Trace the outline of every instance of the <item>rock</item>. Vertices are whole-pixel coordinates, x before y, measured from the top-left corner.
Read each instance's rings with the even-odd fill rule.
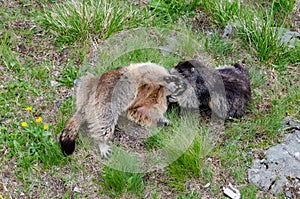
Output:
[[[240,199],[241,197],[241,195],[238,189],[236,189],[230,182],[228,186],[223,188],[223,191],[225,195],[232,199]]]
[[[254,164],[248,171],[248,177],[249,181],[258,187],[262,190],[271,192],[275,194],[280,193],[285,193],[288,197],[292,192],[295,194],[300,193],[300,188],[295,184],[293,179],[300,179],[300,130],[294,130],[294,132],[290,134],[285,135],[283,142],[272,147],[265,152],[265,158],[261,160],[258,159],[254,160]],[[297,198],[300,194],[296,196]]]
[[[222,36],[223,39],[228,39],[232,37],[232,36],[236,34],[236,27],[233,25],[230,24],[226,25],[226,26],[224,30],[224,32]]]
[[[298,127],[296,126],[300,127],[300,123],[292,120],[288,120],[290,121],[286,121],[286,125],[293,127]]]
[[[208,183],[202,187],[206,188],[209,188],[211,184],[209,183]]]
[[[283,28],[279,28],[278,30],[278,34],[281,38],[280,43],[281,44],[287,45],[288,47],[293,48],[297,46],[300,46],[300,42],[299,37],[300,39],[300,33]]]
[[[75,188],[74,186],[73,192],[75,192],[79,193],[83,190],[82,189],[76,186]]]
[[[50,83],[51,87],[56,87],[58,84],[58,82],[54,80],[51,80]]]
[[[73,83],[74,83],[75,86],[78,87],[82,81],[80,78],[76,78]]]

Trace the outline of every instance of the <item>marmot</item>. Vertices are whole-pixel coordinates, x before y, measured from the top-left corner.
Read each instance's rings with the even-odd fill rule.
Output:
[[[238,63],[234,64],[234,67],[227,67],[214,69],[210,69],[200,62],[195,60],[191,60],[178,63],[170,72],[173,75],[177,75],[182,77],[186,80],[188,87],[185,92],[181,93],[178,95],[174,94],[169,97],[169,102],[177,102],[181,108],[198,108],[207,114],[211,114],[213,109],[217,116],[226,119],[230,117],[239,117],[245,114],[246,109],[249,104],[251,96],[250,79],[248,72],[242,65]]]
[[[163,116],[167,108],[167,101],[166,96],[174,92],[178,93],[182,92],[186,85],[178,77],[169,74],[168,70],[161,66],[151,63],[141,63],[137,64],[132,64],[126,67],[122,67],[106,72],[99,76],[88,75],[82,79],[80,84],[76,93],[76,112],[68,121],[59,137],[59,141],[61,145],[64,154],[69,155],[73,153],[75,149],[75,141],[80,127],[85,123],[87,126],[89,134],[99,146],[102,157],[106,158],[111,152],[108,143],[112,138],[118,119],[121,114],[127,114],[128,118],[144,126],[156,126],[160,124],[169,125],[169,120]]]

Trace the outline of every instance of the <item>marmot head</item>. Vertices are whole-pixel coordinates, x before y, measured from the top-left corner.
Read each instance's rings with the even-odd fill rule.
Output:
[[[193,75],[196,71],[195,72],[195,67],[193,66],[191,62],[187,61],[183,62],[179,62],[171,71],[171,74],[175,69],[182,77],[183,75],[183,77],[188,79],[193,77],[195,75]]]
[[[188,61],[180,62],[172,69],[170,70],[171,74],[177,75],[188,81],[188,83],[192,84],[193,85],[200,84],[204,84],[205,82],[200,72],[201,71],[206,72],[202,69],[205,69],[206,71],[206,67],[200,62],[195,60],[192,60]]]

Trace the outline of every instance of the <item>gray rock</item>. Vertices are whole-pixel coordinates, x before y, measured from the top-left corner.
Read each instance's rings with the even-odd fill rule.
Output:
[[[226,26],[224,30],[224,32],[222,36],[223,39],[228,39],[230,38],[237,33],[236,28],[234,25],[230,24],[226,25]]]
[[[269,191],[273,193],[286,193],[287,198],[291,194],[291,190],[293,190],[294,194],[300,193],[300,187],[295,184],[292,179],[300,179],[300,130],[295,130],[292,134],[288,134],[284,137],[283,142],[272,147],[265,152],[265,158],[261,160],[258,159],[254,160],[254,166],[248,170],[248,177],[249,181],[264,191]]]
[[[58,82],[54,80],[51,80],[50,83],[51,87],[55,87],[58,86]]]
[[[299,37],[300,39],[300,33],[283,28],[279,28],[278,31],[279,36],[281,37],[280,44],[283,44],[291,48],[293,48],[297,46],[300,46],[300,42]]]

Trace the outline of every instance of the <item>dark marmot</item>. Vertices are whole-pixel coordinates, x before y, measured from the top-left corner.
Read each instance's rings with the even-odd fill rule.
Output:
[[[164,67],[151,63],[140,63],[138,64],[132,64],[126,67],[122,67],[106,72],[101,75],[96,77],[90,74],[82,78],[76,93],[76,112],[68,121],[59,137],[59,141],[63,152],[68,155],[73,153],[75,149],[75,141],[80,127],[85,123],[87,126],[89,134],[99,146],[102,157],[106,157],[111,153],[111,149],[108,143],[112,138],[119,116],[125,114],[131,120],[145,126],[169,125],[169,120],[163,116],[167,109],[167,101],[166,97],[176,91],[176,93],[183,89],[185,85],[178,77],[171,75]]]
[[[246,109],[249,104],[251,96],[250,79],[247,70],[239,63],[234,64],[234,67],[227,67],[214,69],[210,69],[200,62],[195,60],[191,60],[178,63],[171,71],[171,74],[183,77],[188,85],[186,91],[177,95],[173,95],[169,97],[169,102],[177,102],[181,108],[196,108],[208,114],[216,113],[218,117],[226,119],[230,117],[239,117],[245,114]]]

